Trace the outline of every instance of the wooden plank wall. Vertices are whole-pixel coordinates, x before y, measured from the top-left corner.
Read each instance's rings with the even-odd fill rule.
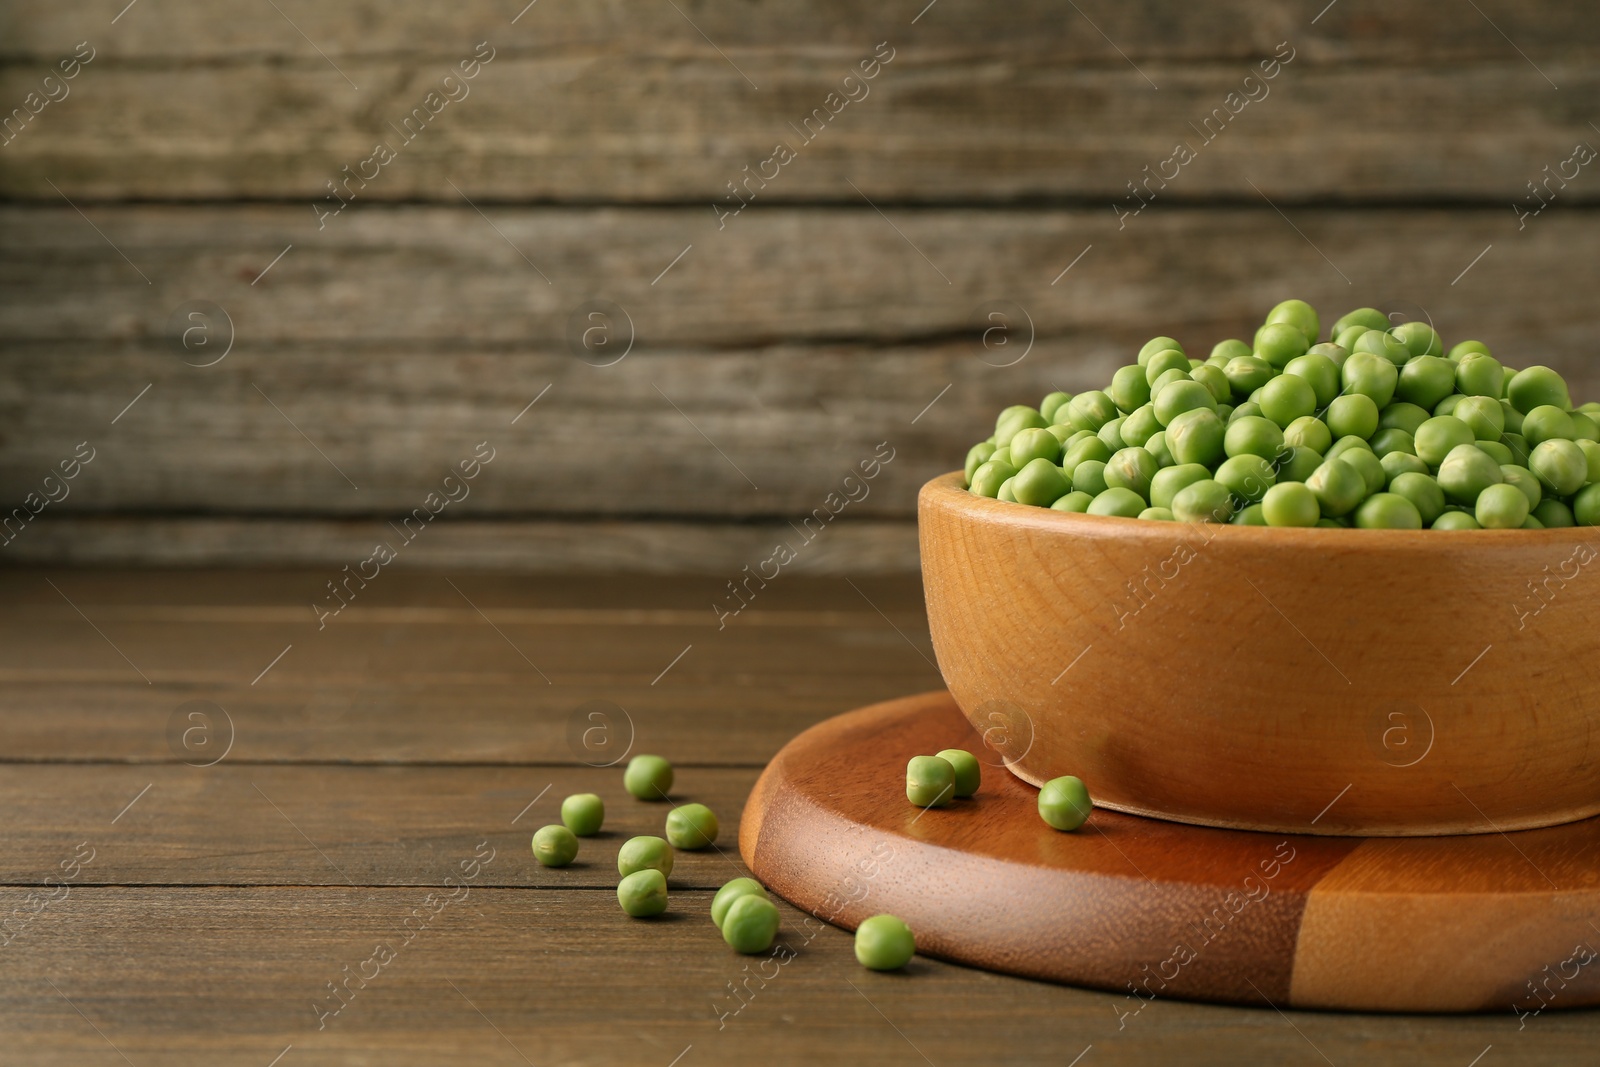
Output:
[[[0,562],[317,563],[361,560],[433,491],[455,495],[399,565],[730,572],[758,559],[876,455],[878,473],[793,566],[818,571],[914,569],[914,494],[922,480],[956,465],[1002,405],[1101,383],[1150,334],[1173,333],[1195,350],[1248,330],[1275,300],[1298,294],[1333,316],[1359,304],[1432,320],[1449,339],[1480,337],[1510,362],[1559,366],[1587,397],[1600,396],[1595,347],[1599,177],[1573,153],[1600,144],[1600,24],[1579,5],[1488,0],[1473,4],[1234,0],[1213,4],[941,0],[864,6],[826,0],[388,3],[13,3],[0,10],[0,348],[0,504],[13,509],[85,441],[95,457],[0,552]],[[453,490],[443,479],[485,441],[494,458]]]

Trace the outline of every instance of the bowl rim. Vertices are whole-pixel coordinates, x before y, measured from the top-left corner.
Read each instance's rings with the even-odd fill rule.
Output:
[[[975,495],[964,488],[965,471],[954,470],[928,480],[919,491],[919,512],[925,501],[981,522],[1000,522],[1052,534],[1068,534],[1087,539],[1144,540],[1169,542],[1176,531],[1203,531],[1206,544],[1219,539],[1225,543],[1272,548],[1286,547],[1322,550],[1357,548],[1448,554],[1468,549],[1474,542],[1482,548],[1533,548],[1546,546],[1572,531],[1594,529],[1600,537],[1600,527],[1561,527],[1539,530],[1366,530],[1355,528],[1241,526],[1232,524],[1171,522],[1057,511]],[[1468,533],[1477,541],[1453,536]]]

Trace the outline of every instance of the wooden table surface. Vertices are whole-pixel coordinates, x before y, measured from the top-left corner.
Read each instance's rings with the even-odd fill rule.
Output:
[[[732,844],[742,804],[764,761],[805,725],[863,704],[939,686],[915,581],[781,577],[721,629],[712,606],[726,579],[551,578],[384,572],[320,630],[309,607],[332,575],[317,572],[11,571],[0,573],[6,611],[0,635],[0,842],[0,1059],[6,1063],[255,1065],[495,1063],[681,1065],[744,1062],[1123,1064],[1592,1064],[1600,1024],[1592,1012],[1456,1017],[1289,1013],[1124,997],[999,976],[923,958],[904,975],[873,975],[854,964],[849,936],[782,906],[793,959],[766,972],[725,948],[705,914],[713,888],[744,870]],[[679,855],[669,916],[651,923],[623,918],[613,898],[615,849],[626,835],[658,831],[665,809],[632,801],[580,739],[596,722],[677,764],[679,795],[711,804],[725,827],[721,853]],[[527,838],[574,791],[596,791],[608,800],[608,828],[569,869],[543,870],[530,859]]]

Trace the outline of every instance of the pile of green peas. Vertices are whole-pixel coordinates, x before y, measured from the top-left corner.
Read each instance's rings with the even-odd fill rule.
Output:
[[[1574,406],[1565,380],[1548,366],[1506,367],[1480,341],[1462,341],[1447,350],[1431,324],[1412,321],[1396,324],[1375,308],[1358,308],[1335,320],[1325,341],[1317,311],[1293,298],[1274,306],[1250,344],[1233,338],[1216,344],[1206,360],[1191,359],[1173,337],[1155,337],[1101,390],[1046,395],[1037,408],[1018,404],[1001,411],[993,436],[968,450],[963,481],[972,494],[1061,511],[1159,520],[1277,526],[1460,530],[1600,526],[1600,402]]]

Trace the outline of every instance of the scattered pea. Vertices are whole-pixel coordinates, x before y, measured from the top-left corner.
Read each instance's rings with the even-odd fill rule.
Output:
[[[725,942],[736,951],[743,954],[754,954],[767,951],[772,945],[781,921],[781,916],[775,904],[767,896],[748,893],[734,898],[724,913],[721,928]]]
[[[903,921],[893,915],[879,914],[864,920],[857,928],[854,941],[855,956],[861,965],[871,970],[884,971],[903,968],[915,955],[915,943],[913,933]]]
[[[652,801],[666,800],[673,784],[674,774],[671,764],[660,756],[640,754],[631,759],[624,773],[624,784],[626,791],[638,799]]]
[[[746,877],[738,877],[724,884],[715,894],[710,905],[710,913],[715,925],[720,929],[727,911],[735,900],[745,895],[758,895],[762,897],[768,897],[766,889],[755,879]]]
[[[575,834],[564,825],[552,824],[541,828],[532,835],[532,852],[541,865],[547,867],[565,867],[578,856],[579,844]]]
[[[1093,807],[1089,792],[1081,780],[1073,776],[1062,776],[1048,781],[1041,787],[1038,799],[1039,814],[1046,823],[1058,830],[1072,831],[1081,827],[1088,819]]]
[[[659,870],[648,868],[628,874],[621,879],[617,888],[617,898],[622,910],[631,917],[651,917],[663,913],[668,907],[668,891],[665,877]]]
[[[563,802],[560,809],[562,822],[574,835],[581,837],[592,836],[598,833],[602,827],[605,813],[603,801],[597,794],[587,793],[568,796]]]
[[[976,794],[981,782],[981,765],[977,758],[969,751],[957,749],[948,749],[935,753],[937,757],[943,759],[951,765],[955,773],[954,797],[959,798],[967,798]]]
[[[719,832],[719,825],[716,815],[704,804],[693,803],[673,808],[666,817],[665,830],[667,840],[675,849],[696,850],[710,847],[715,841]]]
[[[908,761],[906,776],[906,794],[909,801],[916,806],[926,808],[947,806],[953,801],[956,784],[954,767],[946,760],[937,756],[918,755]]]
[[[625,842],[618,851],[618,873],[625,877],[643,870],[652,869],[659,871],[664,877],[670,875],[674,865],[674,853],[667,841],[656,836],[636,836]]]

